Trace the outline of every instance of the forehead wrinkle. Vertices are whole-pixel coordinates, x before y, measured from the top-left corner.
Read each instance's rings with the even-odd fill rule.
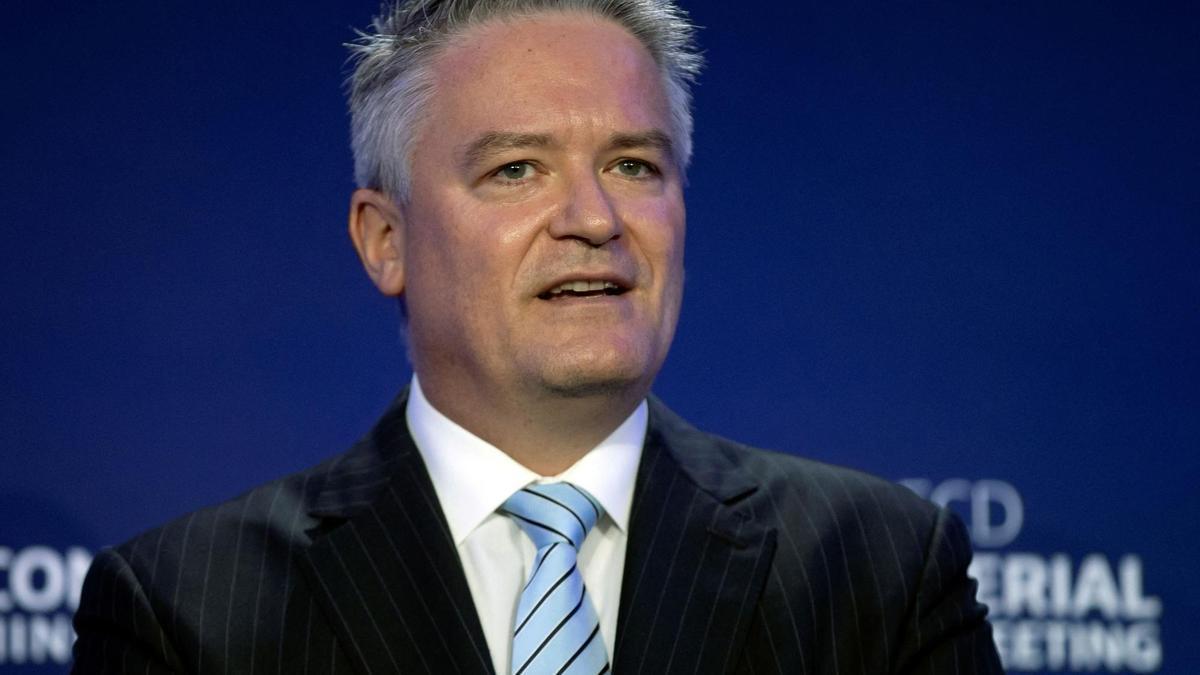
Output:
[[[556,145],[555,141],[547,134],[490,131],[482,134],[474,140],[461,148],[462,166],[471,167],[507,150],[527,148],[537,148],[542,149],[552,147]]]

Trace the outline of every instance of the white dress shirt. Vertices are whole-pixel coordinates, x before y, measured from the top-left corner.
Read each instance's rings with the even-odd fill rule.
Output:
[[[564,472],[555,477],[540,476],[446,417],[428,402],[414,374],[406,409],[408,427],[429,473],[458,552],[497,674],[510,672],[511,640],[520,593],[529,576],[536,552],[531,539],[509,518],[495,512],[519,488],[532,483],[568,481],[586,490],[600,502],[606,512],[587,537],[577,559],[589,595],[599,616],[600,631],[611,662],[613,651],[633,489],[647,427],[647,405],[644,400],[613,433]]]

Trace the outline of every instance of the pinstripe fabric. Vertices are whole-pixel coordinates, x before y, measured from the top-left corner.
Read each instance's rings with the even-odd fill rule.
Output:
[[[855,472],[788,456],[755,450],[696,431],[652,398],[648,436],[635,487],[612,670],[618,673],[972,674],[1001,672],[982,607],[974,601],[974,583],[965,576],[971,548],[962,522],[898,486]],[[427,474],[404,424],[403,395],[368,436],[349,451],[309,470],[275,481],[221,505],[195,512],[98,555],[88,575],[76,620],[75,673],[491,673],[490,659],[459,560]]]
[[[965,576],[971,547],[960,520],[899,486],[856,472],[784,455],[755,450],[699,432],[655,401],[634,500],[613,667],[615,673],[714,672],[852,675],[890,673],[1003,673],[972,581]]]

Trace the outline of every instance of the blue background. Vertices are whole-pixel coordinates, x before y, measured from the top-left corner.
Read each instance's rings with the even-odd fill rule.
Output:
[[[1148,593],[1163,598],[1164,673],[1200,672],[1197,517],[1200,513],[1200,356],[1200,6],[1194,3],[735,3],[687,1],[709,62],[696,93],[696,152],[690,179],[687,290],[678,337],[655,392],[700,427],[748,442],[900,477],[1002,479],[1020,489],[1026,525],[1009,550],[1142,556]],[[163,3],[131,2],[24,3],[0,21],[0,216],[5,230],[0,255],[0,546],[99,547],[340,451],[366,430],[408,378],[394,308],[367,281],[343,231],[352,177],[342,85],[348,41],[376,10],[376,2]]]

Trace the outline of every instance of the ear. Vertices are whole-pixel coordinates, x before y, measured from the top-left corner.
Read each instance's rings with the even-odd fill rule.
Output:
[[[401,211],[388,196],[376,190],[358,189],[352,195],[350,203],[349,224],[349,234],[367,274],[383,294],[389,296],[399,296],[404,290],[404,225]]]

